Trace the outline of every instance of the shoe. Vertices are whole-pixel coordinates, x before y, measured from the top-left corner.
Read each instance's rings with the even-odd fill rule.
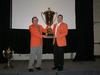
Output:
[[[58,71],[62,71],[63,69],[63,67],[58,67]]]
[[[56,70],[57,68],[58,67],[53,67],[52,70]]]
[[[62,71],[63,69],[62,68],[58,68],[58,71]]]
[[[35,69],[40,71],[41,69],[42,71],[41,67],[36,67]]]
[[[33,69],[29,69],[29,72],[33,72],[34,70]]]

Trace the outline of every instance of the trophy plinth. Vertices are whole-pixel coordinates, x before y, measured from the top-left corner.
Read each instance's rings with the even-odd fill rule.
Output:
[[[52,9],[48,8],[48,10],[41,13],[41,15],[46,25],[51,26],[54,22],[56,18],[56,17],[53,16],[57,15],[56,12],[50,10]],[[52,28],[50,27],[48,28],[47,29],[46,36],[53,36]]]

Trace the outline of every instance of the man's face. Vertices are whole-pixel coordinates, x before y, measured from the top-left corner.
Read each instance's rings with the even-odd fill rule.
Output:
[[[33,24],[37,25],[38,23],[38,19],[36,18],[33,19]]]
[[[58,23],[61,22],[62,22],[63,18],[62,16],[58,16],[58,20],[57,18]]]

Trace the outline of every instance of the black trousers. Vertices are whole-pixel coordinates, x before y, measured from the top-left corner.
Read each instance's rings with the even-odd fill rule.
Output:
[[[54,65],[55,67],[63,69],[64,61],[64,47],[60,47],[56,45],[58,44],[55,44],[54,47]]]

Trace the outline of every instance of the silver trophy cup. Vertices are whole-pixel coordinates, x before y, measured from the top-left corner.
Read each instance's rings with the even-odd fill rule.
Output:
[[[55,21],[57,17],[57,12],[52,11],[49,7],[48,10],[45,11],[41,13],[42,18],[46,25],[51,26]],[[49,36],[53,36],[52,28],[48,28],[47,31],[46,35]]]

